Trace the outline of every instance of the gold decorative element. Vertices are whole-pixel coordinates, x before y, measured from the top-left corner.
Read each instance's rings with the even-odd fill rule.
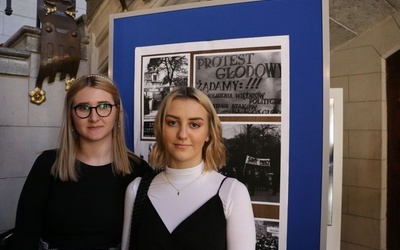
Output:
[[[46,94],[45,91],[41,90],[40,88],[36,87],[34,90],[29,92],[30,100],[33,103],[39,105],[44,102],[46,98]]]
[[[66,84],[65,90],[68,91],[71,86],[75,81],[76,80],[74,77],[68,80],[65,80],[65,84]]]
[[[57,6],[53,6],[52,8],[48,8],[45,4],[44,7],[46,11],[46,15],[50,14],[57,11]]]
[[[76,13],[78,13],[78,11],[71,11],[65,10],[65,13],[70,16],[75,20],[76,20]]]

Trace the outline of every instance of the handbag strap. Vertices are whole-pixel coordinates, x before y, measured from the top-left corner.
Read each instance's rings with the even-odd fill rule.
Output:
[[[132,214],[131,221],[130,240],[129,249],[132,250],[137,248],[137,242],[138,236],[137,232],[141,222],[140,217],[141,212],[142,212],[144,200],[147,195],[148,190],[153,178],[154,178],[155,174],[153,173],[146,173],[142,178],[140,183],[138,189],[134,203],[133,211]]]
[[[12,240],[14,237],[14,228],[12,228],[0,234],[0,249],[3,250],[3,249],[6,250],[11,249]]]

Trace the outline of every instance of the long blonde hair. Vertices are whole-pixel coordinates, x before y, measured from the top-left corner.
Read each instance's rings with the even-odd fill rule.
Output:
[[[56,160],[52,166],[51,173],[54,177],[58,178],[63,181],[78,181],[79,177],[79,165],[76,161],[76,155],[78,146],[79,136],[74,127],[72,120],[72,103],[75,96],[79,91],[86,87],[91,87],[105,91],[111,94],[113,100],[118,113],[117,116],[117,121],[112,132],[112,145],[113,169],[114,173],[124,175],[133,172],[130,166],[129,157],[139,163],[140,159],[129,150],[126,146],[124,134],[124,114],[119,92],[114,83],[109,79],[102,75],[86,75],[74,81],[70,87],[65,97],[63,114],[59,137],[59,147],[58,147]]]
[[[177,98],[182,99],[193,99],[203,106],[207,112],[209,125],[209,140],[204,145],[202,151],[202,156],[205,163],[205,171],[217,170],[226,165],[226,149],[223,143],[222,132],[222,125],[210,99],[201,91],[192,87],[176,87],[165,97],[159,107],[159,109],[155,119],[154,127],[154,131],[156,142],[151,152],[149,161],[151,166],[158,168],[162,168],[170,163],[170,156],[166,150],[162,140],[162,136],[166,113],[172,101]]]

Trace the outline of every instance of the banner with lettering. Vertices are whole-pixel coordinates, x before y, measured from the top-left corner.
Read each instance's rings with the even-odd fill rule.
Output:
[[[258,158],[247,155],[246,158],[246,159],[245,163],[248,164],[260,166],[264,166],[269,167],[270,165],[270,159],[266,159]]]
[[[218,114],[231,115],[239,114],[252,115],[260,115],[281,114],[281,78],[282,72],[280,47],[267,47],[261,50],[251,51],[223,52],[219,52],[203,54],[196,54],[194,58],[195,70],[195,83],[196,87],[206,93],[213,103],[216,109]]]

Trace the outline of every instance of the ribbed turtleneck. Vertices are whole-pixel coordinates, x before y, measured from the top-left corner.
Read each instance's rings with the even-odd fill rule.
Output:
[[[178,189],[184,188],[188,185],[194,184],[194,182],[198,180],[204,172],[204,161],[201,162],[201,163],[196,166],[189,168],[182,169],[178,169],[167,167],[166,168],[164,174],[162,174],[165,179],[165,181],[169,182],[169,181]],[[165,177],[166,174],[168,178]]]

